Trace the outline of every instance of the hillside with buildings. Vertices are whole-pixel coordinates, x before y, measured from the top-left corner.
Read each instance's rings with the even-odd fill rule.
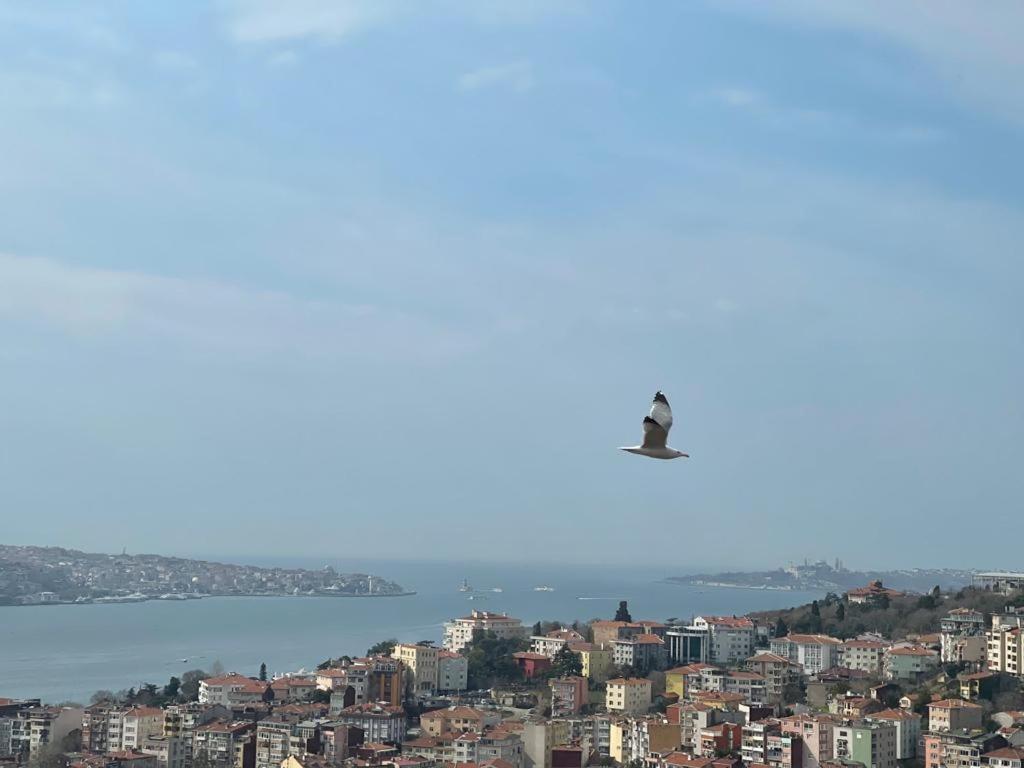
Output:
[[[841,591],[876,580],[882,581],[899,589],[916,592],[925,592],[937,585],[944,589],[954,589],[970,584],[974,575],[973,571],[957,569],[905,569],[886,571],[861,571],[848,569],[837,559],[833,564],[823,561],[795,564],[769,571],[727,572],[667,577],[668,582],[697,586],[810,591]]]
[[[154,599],[195,599],[203,597],[232,595],[263,596],[307,595],[322,596],[392,596],[408,594],[399,584],[377,576],[354,573],[340,573],[329,567],[317,570],[255,567],[157,555],[99,554],[53,547],[17,546],[0,545],[0,605],[20,605],[99,602],[127,602]]]

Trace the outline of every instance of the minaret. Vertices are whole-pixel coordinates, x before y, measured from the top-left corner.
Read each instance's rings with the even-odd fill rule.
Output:
[[[372,575],[368,575],[368,594],[372,594]]]

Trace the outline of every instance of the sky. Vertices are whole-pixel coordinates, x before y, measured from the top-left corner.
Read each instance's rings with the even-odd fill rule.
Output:
[[[1018,2],[808,0],[691,2],[616,0],[324,0],[53,3],[0,2],[0,500],[3,542],[163,554],[662,563],[668,573],[707,567],[768,567],[807,557],[842,558],[849,567],[1020,567],[1024,279],[1024,49],[1018,44],[1024,9]],[[670,443],[693,458],[661,463],[615,450],[636,443],[654,390],[666,392],[676,415]]]

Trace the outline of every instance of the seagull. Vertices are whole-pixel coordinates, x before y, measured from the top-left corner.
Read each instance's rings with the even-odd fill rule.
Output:
[[[644,418],[643,423],[644,436],[642,445],[631,447],[622,447],[620,450],[648,457],[667,460],[681,457],[690,458],[687,454],[667,446],[667,437],[673,423],[671,409],[667,400],[662,392],[658,391],[654,396],[652,405],[649,415]]]

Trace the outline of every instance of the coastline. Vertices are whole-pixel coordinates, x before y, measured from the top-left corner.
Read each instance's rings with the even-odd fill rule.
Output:
[[[413,596],[418,593],[414,590],[391,593],[365,594],[367,593],[307,594],[266,593],[230,593],[195,595],[171,598],[158,596],[133,597],[127,596],[122,599],[96,599],[69,601],[56,601],[25,603],[12,603],[0,604],[3,608],[18,608],[67,606],[108,605],[119,605],[154,602],[184,602],[222,598],[384,598]]]

